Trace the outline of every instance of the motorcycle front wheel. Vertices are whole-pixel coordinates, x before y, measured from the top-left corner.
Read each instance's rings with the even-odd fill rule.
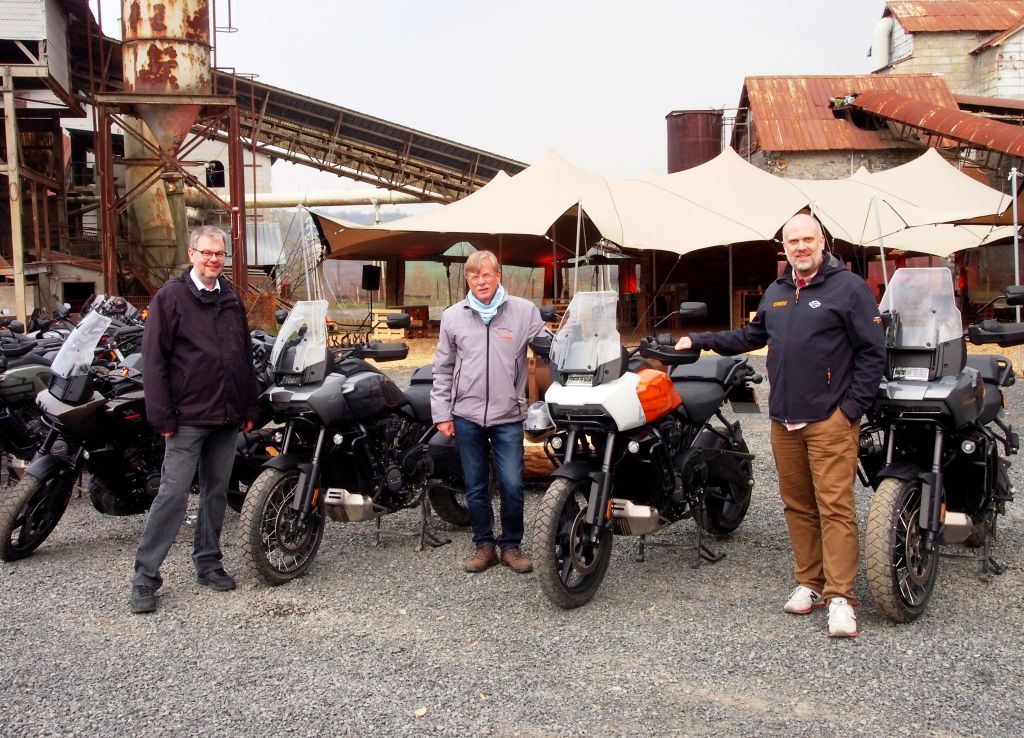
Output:
[[[585,604],[591,600],[605,577],[610,561],[612,546],[612,532],[607,529],[600,529],[596,543],[590,542],[590,529],[585,520],[591,479],[573,480],[558,477],[548,488],[540,504],[536,520],[533,548],[535,570],[542,590],[551,602],[565,609],[572,609]]]
[[[75,478],[69,475],[54,474],[42,479],[26,473],[14,487],[4,490],[0,511],[0,528],[4,532],[0,541],[0,557],[5,561],[13,561],[27,557],[52,533],[65,511],[70,500]]]
[[[325,518],[319,506],[311,509],[303,522],[300,513],[292,509],[292,501],[297,489],[299,470],[266,469],[257,476],[247,491],[240,514],[239,526],[242,538],[243,553],[250,571],[267,584],[274,586],[283,584],[303,574],[315,558],[323,537]]]
[[[934,548],[930,553],[924,550],[919,518],[921,506],[921,485],[919,480],[909,482],[894,478],[883,478],[877,487],[870,509],[865,536],[865,565],[869,589],[877,606],[892,622],[905,623],[913,621],[924,612],[933,590],[938,570],[938,551]]]

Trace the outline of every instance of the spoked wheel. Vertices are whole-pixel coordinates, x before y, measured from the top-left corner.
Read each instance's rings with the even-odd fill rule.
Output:
[[[249,569],[267,584],[276,586],[287,582],[303,574],[314,560],[323,537],[325,519],[319,507],[312,509],[304,522],[291,506],[299,478],[299,470],[266,469],[254,480],[247,493],[240,514],[240,528],[244,553]]]
[[[26,473],[16,485],[3,491],[0,506],[0,528],[3,532],[0,542],[0,557],[5,561],[14,561],[28,556],[46,539],[55,528],[64,513],[70,500],[75,479],[73,475],[54,474],[42,479]]]
[[[590,480],[571,480],[560,478],[551,483],[538,509],[533,548],[535,568],[543,593],[555,604],[566,609],[576,608],[591,600],[605,577],[610,561],[612,546],[612,531],[601,530],[596,544],[590,541],[590,526],[585,522]]]
[[[865,563],[870,592],[879,609],[892,621],[902,623],[913,621],[924,611],[932,593],[938,570],[938,551],[924,552],[919,519],[921,504],[921,481],[906,482],[895,478],[884,478],[878,486],[871,505],[865,537]]]
[[[429,491],[429,497],[432,508],[442,520],[459,527],[468,526],[470,522],[466,499],[465,490],[455,486],[455,483],[442,480],[441,484],[432,486]]]

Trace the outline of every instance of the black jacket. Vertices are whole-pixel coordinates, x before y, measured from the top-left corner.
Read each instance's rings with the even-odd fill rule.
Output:
[[[199,292],[191,277],[189,268],[160,288],[150,303],[143,339],[143,372],[147,419],[156,432],[175,432],[179,426],[240,425],[247,420],[255,420],[257,413],[257,390],[246,314],[241,300],[224,279],[219,279],[220,293]]]
[[[769,413],[771,418],[784,422],[811,422],[829,417],[838,405],[851,422],[862,416],[872,403],[884,371],[886,357],[880,317],[872,294],[863,279],[844,269],[832,255],[826,255],[818,272],[807,286],[797,291],[790,268],[767,288],[752,322],[736,330],[713,333],[693,333],[690,337],[695,347],[730,355],[768,346],[767,368],[770,382]]]

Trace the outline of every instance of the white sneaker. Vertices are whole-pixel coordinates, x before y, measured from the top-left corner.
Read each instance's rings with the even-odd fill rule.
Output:
[[[816,609],[825,607],[825,602],[820,594],[811,589],[801,585],[795,588],[784,605],[784,611],[793,614],[807,614]]]
[[[837,598],[830,599],[829,606],[829,637],[854,637],[858,635],[855,611],[845,598]]]

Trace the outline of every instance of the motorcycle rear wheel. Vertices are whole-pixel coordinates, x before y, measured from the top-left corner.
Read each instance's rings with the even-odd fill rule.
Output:
[[[315,558],[323,537],[325,518],[319,506],[311,511],[305,524],[299,523],[299,514],[291,508],[299,477],[299,470],[264,469],[253,482],[246,494],[240,514],[239,526],[242,538],[243,553],[249,570],[267,584],[274,586],[286,583],[305,573]]]
[[[541,501],[536,520],[533,548],[535,570],[542,590],[549,600],[563,609],[572,609],[583,605],[591,600],[605,577],[610,562],[612,547],[612,532],[606,529],[601,531],[596,546],[589,543],[587,526],[584,519],[588,503],[590,479],[576,480],[558,478],[551,483]]]
[[[431,507],[442,520],[459,527],[467,527],[470,522],[468,509],[464,490],[460,490],[450,486],[442,485],[437,485],[430,488],[429,493]]]
[[[905,623],[913,621],[924,612],[933,590],[939,567],[939,554],[935,548],[930,553],[924,551],[919,520],[921,505],[921,485],[919,480],[908,482],[895,478],[885,478],[880,481],[872,501],[865,536],[865,564],[869,589],[877,606],[892,622]]]
[[[43,479],[26,473],[15,486],[4,491],[2,504],[0,504],[0,528],[4,532],[0,541],[0,560],[13,561],[27,557],[52,533],[67,508],[74,484],[74,477],[55,474]]]
[[[728,535],[735,531],[743,521],[750,505],[752,493],[751,487],[737,482],[711,477],[708,482],[708,486],[717,487],[722,491],[720,496],[707,496],[705,500],[706,522],[706,530],[717,535]],[[746,443],[741,441],[738,451],[745,453],[749,453]]]

